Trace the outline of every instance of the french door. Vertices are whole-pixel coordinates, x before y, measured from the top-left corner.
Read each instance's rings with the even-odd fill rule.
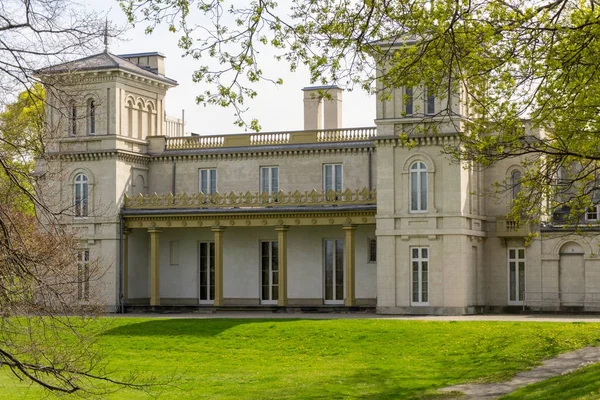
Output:
[[[344,298],[344,241],[339,239],[325,239],[324,244],[324,294],[325,292],[324,301],[325,304],[343,304]]]
[[[508,304],[511,305],[519,305],[523,304],[525,293],[525,248],[510,248],[508,251],[508,274],[509,280],[508,285],[509,289]]]
[[[199,304],[212,304],[214,301],[215,283],[215,279],[214,275],[215,271],[214,250],[214,242],[199,242]]]
[[[278,263],[278,241],[260,241],[261,251],[261,304],[276,304],[278,299],[278,293],[279,289],[278,280],[279,276]]]

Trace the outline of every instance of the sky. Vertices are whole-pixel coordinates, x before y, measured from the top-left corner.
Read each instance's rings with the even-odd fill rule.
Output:
[[[191,77],[194,70],[199,65],[197,61],[181,57],[182,51],[177,46],[178,35],[168,32],[165,27],[159,28],[151,35],[145,35],[143,24],[129,29],[117,39],[110,40],[109,51],[114,54],[158,51],[166,56],[165,65],[166,75],[178,82],[179,86],[168,91],[166,102],[167,115],[179,118],[185,109],[186,132],[202,134],[244,133],[244,129],[234,125],[234,110],[210,105],[204,106],[195,104],[195,97],[203,91],[202,84],[193,82]],[[267,132],[303,129],[303,95],[302,88],[310,85],[308,69],[300,68],[293,74],[286,65],[268,57],[261,66],[263,70],[275,72],[285,80],[282,86],[265,83],[258,85],[258,97],[245,103],[249,109],[243,117],[248,120],[258,118],[263,132]],[[375,110],[375,98],[357,88],[351,92],[345,91],[343,95],[342,124],[343,128],[374,126]],[[116,1],[85,0],[84,5],[100,12],[108,12],[108,18],[113,25],[126,26],[126,18]]]

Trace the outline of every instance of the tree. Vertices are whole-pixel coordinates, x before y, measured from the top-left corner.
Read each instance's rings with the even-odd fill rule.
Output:
[[[89,323],[99,313],[96,308],[77,301],[78,297],[92,295],[85,284],[101,271],[98,264],[87,260],[78,248],[77,238],[60,222],[60,212],[49,207],[44,200],[50,195],[40,193],[33,170],[34,158],[43,162],[45,139],[53,136],[45,122],[45,88],[53,88],[55,81],[46,81],[44,76],[35,76],[38,68],[80,56],[97,47],[105,31],[105,21],[98,15],[88,13],[74,6],[70,0],[3,0],[0,4],[0,107],[4,107],[0,115],[0,371],[10,370],[18,379],[32,381],[54,392],[99,391],[92,381],[113,381],[100,366],[100,349],[96,346],[97,334],[105,328],[101,323]]]
[[[394,88],[426,85],[428,93],[444,99],[460,92],[461,108],[436,110],[436,115],[423,118],[439,122],[459,119],[462,142],[457,146],[445,150],[455,158],[484,168],[498,161],[519,157],[526,170],[521,179],[521,190],[511,212],[515,220],[540,221],[547,210],[570,209],[569,223],[578,223],[582,214],[594,203],[600,156],[600,118],[600,83],[598,51],[600,47],[600,4],[595,0],[552,0],[533,2],[494,0],[444,1],[414,0],[367,0],[358,2],[329,0],[291,0],[282,5],[270,0],[254,0],[247,8],[225,0],[119,0],[131,23],[144,23],[149,34],[162,24],[180,35],[179,45],[186,56],[197,59],[200,64],[193,76],[194,81],[203,82],[208,89],[197,97],[198,102],[234,107],[239,116],[246,99],[256,97],[256,83],[266,80],[282,84],[277,76],[263,76],[259,54],[264,45],[278,50],[277,60],[287,63],[293,71],[300,64],[308,65],[313,82],[362,88],[383,98]],[[257,121],[246,122],[241,116],[238,122],[259,129]],[[402,132],[401,137],[407,141],[418,132]],[[381,85],[373,84],[377,75]],[[511,185],[498,185],[508,190]]]

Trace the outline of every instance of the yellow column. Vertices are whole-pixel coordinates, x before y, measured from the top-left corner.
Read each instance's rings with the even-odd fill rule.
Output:
[[[126,302],[128,298],[128,261],[129,255],[128,246],[128,238],[131,231],[130,229],[124,229],[123,232],[123,275],[122,279],[123,285],[123,298]]]
[[[345,283],[346,287],[345,306],[350,307],[356,305],[355,290],[355,232],[358,226],[354,225],[347,225],[343,227],[345,234]]]
[[[160,240],[159,242],[161,229],[150,228],[148,231],[150,235],[150,253],[151,261],[150,259],[151,275],[151,293],[150,306],[160,306],[160,290],[159,292],[160,275],[159,268],[160,270],[159,248]]]
[[[214,236],[215,250],[214,260],[215,262],[215,282],[214,305],[217,306],[223,306],[223,235],[226,227],[213,227],[212,230]]]
[[[287,289],[287,233],[289,229],[289,226],[278,226],[274,229],[278,232],[278,306],[288,306]]]

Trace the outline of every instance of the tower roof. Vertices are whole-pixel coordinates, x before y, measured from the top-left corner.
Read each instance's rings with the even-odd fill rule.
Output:
[[[103,52],[93,55],[72,61],[59,64],[37,70],[36,72],[41,75],[48,74],[71,72],[75,72],[116,69],[125,71],[162,82],[171,86],[176,86],[178,83],[174,80],[158,74],[149,69],[143,68],[123,58],[108,52]]]

